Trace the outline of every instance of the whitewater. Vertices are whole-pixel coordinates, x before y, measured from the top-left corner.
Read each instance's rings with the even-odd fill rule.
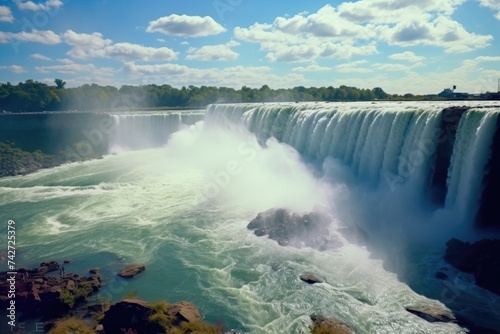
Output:
[[[108,155],[102,159],[65,165],[28,175],[0,179],[0,209],[4,218],[16,220],[18,247],[17,261],[28,268],[46,260],[72,259],[66,270],[82,273],[93,267],[100,267],[107,284],[96,298],[110,298],[116,301],[131,292],[146,300],[192,301],[209,322],[220,321],[228,327],[248,333],[309,333],[311,314],[332,316],[346,323],[357,333],[467,333],[453,323],[430,323],[406,311],[407,306],[431,306],[460,309],[467,315],[481,317],[491,326],[499,326],[498,297],[474,286],[470,277],[458,273],[441,260],[444,243],[448,237],[470,235],[470,220],[479,209],[478,198],[484,174],[473,171],[486,169],[499,106],[490,110],[475,110],[460,120],[446,183],[449,190],[442,207],[429,203],[423,195],[432,170],[432,158],[439,144],[440,112],[447,103],[370,104],[292,103],[263,105],[212,105],[207,108],[205,120],[186,127],[165,138],[160,122],[120,115],[113,116],[118,128]],[[321,208],[332,216],[332,231],[340,224],[356,224],[370,235],[370,246],[352,244],[344,240],[340,248],[324,251],[283,247],[266,237],[257,237],[245,227],[259,212],[276,207],[285,207],[304,212]],[[125,263],[145,263],[146,271],[132,280],[122,280],[114,275]],[[134,139],[151,130],[153,125],[164,143],[161,147],[147,148],[145,141],[133,146]],[[308,285],[298,279],[305,272],[311,272],[323,279],[323,283]],[[446,270],[453,279],[443,283],[433,276],[437,267]]]

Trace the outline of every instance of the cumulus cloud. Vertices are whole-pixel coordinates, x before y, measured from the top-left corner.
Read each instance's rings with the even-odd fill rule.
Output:
[[[11,11],[9,7],[5,6],[0,6],[0,22],[10,22],[10,23],[14,21],[14,18]]]
[[[293,72],[322,72],[332,70],[332,68],[328,67],[320,66],[316,64],[312,64],[305,67],[300,66],[292,69]]]
[[[21,66],[17,65],[11,65],[9,66],[0,66],[0,69],[7,70],[9,70],[16,73],[22,73],[27,71]]]
[[[159,32],[168,35],[188,37],[200,37],[219,34],[227,30],[209,16],[202,17],[198,16],[192,16],[171,14],[173,15],[163,17],[150,22],[146,30],[148,32]]]
[[[237,66],[222,68],[193,68],[182,65],[166,63],[164,64],[136,64],[133,62],[124,63],[123,71],[128,73],[144,81],[159,82],[167,80],[176,85],[210,85],[239,88],[242,86],[261,87],[263,82],[268,82],[281,87],[292,87],[296,85],[306,85],[312,84],[300,74],[292,73],[284,76],[280,75],[276,75],[272,73],[273,69],[267,66]],[[151,80],[147,80],[146,76],[150,76]]]
[[[52,8],[58,8],[62,6],[63,6],[63,2],[59,0],[48,0],[44,3],[36,3],[32,1],[29,1],[15,0],[15,2],[17,6],[20,10],[27,10],[36,11],[43,10],[47,11],[51,9]]]
[[[225,44],[213,45],[207,45],[200,48],[190,48],[186,57],[186,59],[191,60],[214,61],[223,61],[234,60],[238,58],[240,55],[230,48],[241,44],[232,40],[231,42]]]
[[[478,0],[482,6],[489,8],[497,12],[495,16],[496,18],[496,19],[500,20],[500,0]]]
[[[402,60],[415,63],[418,62],[422,61],[426,58],[424,57],[415,55],[413,52],[407,51],[406,52],[398,53],[393,54],[388,57],[391,59],[398,60]]]
[[[334,69],[338,72],[349,73],[366,73],[373,72],[373,70],[362,66],[368,63],[368,61],[366,60],[361,60],[357,61],[354,61],[337,65]]]
[[[398,72],[403,71],[401,72],[406,72],[411,70],[411,67],[407,65],[401,64],[400,64],[381,63],[377,64],[374,64],[373,67],[378,70],[384,72]]]
[[[488,46],[492,39],[491,35],[476,34],[468,31],[458,22],[453,19],[452,15],[465,0],[424,0],[420,1],[406,0],[361,0],[354,2],[345,2],[337,6],[327,5],[313,13],[301,13],[291,17],[277,17],[272,23],[256,23],[248,27],[235,27],[234,36],[239,40],[259,44],[262,51],[266,52],[266,59],[273,61],[288,62],[313,61],[319,58],[347,59],[354,56],[378,54],[377,44],[381,42],[404,47],[422,45],[439,47],[450,53],[465,52]],[[481,0],[489,3],[497,0]]]
[[[110,39],[104,39],[101,33],[95,32],[91,34],[81,33],[77,33],[69,29],[63,36],[66,43],[74,47],[68,53],[69,56],[79,59],[98,58],[108,58],[117,59],[125,61],[138,60],[148,61],[171,60],[177,59],[178,53],[166,47],[155,48],[131,43],[115,43],[114,45]]]
[[[30,57],[34,59],[46,61],[51,61],[52,59],[48,57],[38,53],[34,53],[36,54],[31,54]]]
[[[91,34],[81,33],[77,33],[72,30],[67,30],[63,35],[64,41],[68,44],[76,47],[89,48],[95,49],[102,48],[112,43],[111,39],[104,39],[102,33],[95,32]]]
[[[101,76],[106,75],[111,76],[115,71],[114,69],[105,67],[97,67],[93,64],[87,64],[77,63],[67,59],[62,61],[60,65],[42,66],[35,66],[35,70],[40,73],[50,73],[54,72],[62,74],[71,75],[81,73],[90,73]]]
[[[59,35],[50,30],[42,31],[37,30],[33,30],[30,32],[21,32],[17,33],[5,32],[0,32],[0,43],[17,42],[15,41],[26,42],[34,42],[43,44],[47,44],[51,45],[60,43],[61,39]]]

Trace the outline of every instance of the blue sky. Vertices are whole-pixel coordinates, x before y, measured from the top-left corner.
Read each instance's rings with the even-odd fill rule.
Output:
[[[29,78],[52,84],[56,77],[65,80],[68,86],[78,86],[87,83],[118,86],[125,84],[169,84],[175,87],[208,85],[239,88],[243,86],[259,87],[266,84],[273,88],[350,85],[362,88],[382,87],[388,93],[438,93],[444,88],[457,84],[457,90],[473,93],[496,91],[500,70],[500,0],[375,0],[341,1],[187,0],[182,1],[166,0],[37,0],[0,1],[0,82],[18,83]]]

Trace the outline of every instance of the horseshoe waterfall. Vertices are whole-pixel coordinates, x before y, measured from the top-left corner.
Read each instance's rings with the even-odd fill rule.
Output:
[[[87,273],[90,268],[100,268],[103,286],[88,298],[91,303],[106,301],[116,303],[133,295],[149,302],[165,300],[172,304],[185,300],[194,304],[207,322],[223,324],[229,333],[282,334],[311,333],[312,319],[333,318],[354,333],[463,334],[483,330],[500,330],[500,297],[495,291],[495,274],[483,261],[478,271],[460,269],[443,259],[450,245],[466,250],[479,240],[499,237],[500,221],[497,200],[500,196],[500,103],[492,101],[402,102],[375,101],[358,103],[322,103],[212,104],[202,111],[79,113],[4,115],[4,120],[19,117],[15,122],[24,132],[10,125],[4,127],[21,143],[33,144],[23,133],[35,134],[56,152],[79,142],[79,146],[102,154],[101,159],[81,159],[25,175],[0,178],[0,211],[5,222],[14,220],[16,229],[16,262],[28,268],[38,268],[41,262],[57,261],[64,264],[67,275]],[[130,263],[146,269],[131,280],[118,276],[119,270]],[[469,263],[477,259],[495,261],[499,256],[486,258],[483,252],[469,251]],[[46,272],[37,289],[61,278]],[[35,333],[36,323],[25,322]]]

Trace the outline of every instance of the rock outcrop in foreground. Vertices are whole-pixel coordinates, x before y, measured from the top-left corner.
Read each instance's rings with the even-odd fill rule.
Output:
[[[48,274],[59,269],[59,264],[54,261],[40,263],[40,267],[29,270],[29,269],[20,268],[15,276],[15,280],[10,280],[12,276],[6,272],[0,272],[0,308],[7,307],[9,302],[8,293],[11,282],[15,282],[15,295],[16,311],[25,318],[42,317],[46,318],[57,317],[68,312],[80,303],[85,301],[88,296],[101,288],[102,284],[101,276],[98,273],[87,277],[71,273],[55,275]]]
[[[446,261],[458,269],[464,272],[473,274],[477,285],[494,293],[500,296],[500,240],[482,240],[472,244],[453,238],[446,243],[447,248],[444,257]]]
[[[310,317],[313,322],[313,327],[311,331],[312,334],[323,334],[327,333],[338,334],[354,334],[354,332],[345,324],[336,319],[315,315],[311,315]]]
[[[168,303],[162,302],[151,304],[143,300],[135,298],[125,299],[111,306],[104,314],[103,318],[100,323],[105,334],[123,334],[124,332],[137,333],[212,333],[218,333],[223,331],[223,329],[203,322],[199,312],[195,305],[184,301],[169,305]]]
[[[254,231],[257,236],[261,236],[268,235],[271,239],[275,240],[282,246],[290,246],[300,248],[305,247],[309,247],[322,250],[337,248],[343,245],[343,241],[338,232],[346,239],[351,242],[365,244],[366,238],[363,231],[356,227],[344,225],[336,228],[335,232],[331,231],[332,218],[327,214],[319,212],[312,212],[303,214],[295,212],[282,208],[272,209],[260,213],[248,224],[247,228]]]

